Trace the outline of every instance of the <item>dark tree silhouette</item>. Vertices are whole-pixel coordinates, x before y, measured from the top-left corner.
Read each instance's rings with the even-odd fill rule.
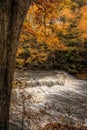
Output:
[[[18,44],[20,32],[23,21],[27,11],[30,5],[31,1],[32,0],[0,0],[0,130],[9,130],[9,109],[11,96],[12,82],[14,73],[15,65],[15,60]]]

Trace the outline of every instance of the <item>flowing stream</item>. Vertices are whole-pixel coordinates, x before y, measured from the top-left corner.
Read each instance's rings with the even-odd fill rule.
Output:
[[[12,103],[10,115],[10,130],[38,130],[43,127],[50,122],[57,122],[70,125],[82,125],[87,126],[87,81],[83,80],[77,79],[64,72],[60,71],[31,71],[25,72],[27,71],[23,72],[17,72],[15,77],[15,81],[14,83],[15,87],[13,88],[12,97]]]

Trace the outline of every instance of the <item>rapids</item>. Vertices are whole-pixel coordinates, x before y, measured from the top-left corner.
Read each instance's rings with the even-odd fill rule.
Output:
[[[16,83],[15,84],[16,87],[13,88],[12,97],[12,102],[10,116],[10,130],[24,130],[22,129],[29,130],[37,130],[45,125],[50,122],[57,122],[70,125],[82,125],[87,126],[87,81],[85,80],[76,79],[76,78],[62,71],[30,71],[26,72],[17,72],[15,78]]]

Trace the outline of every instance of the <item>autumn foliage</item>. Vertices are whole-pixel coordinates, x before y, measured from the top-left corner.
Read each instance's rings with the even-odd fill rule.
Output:
[[[20,43],[17,55],[17,66],[19,67],[38,68],[55,68],[56,66],[56,69],[60,68],[61,64],[59,66],[59,60],[57,63],[57,59],[60,58],[59,53],[63,52],[62,53],[60,57],[65,57],[60,60],[65,60],[60,63],[64,64],[67,62],[68,64],[68,58],[71,59],[71,63],[73,61],[76,63],[77,59],[81,59],[83,53],[85,53],[83,58],[85,61],[86,57],[85,57],[87,50],[86,44],[87,40],[87,16],[86,18],[87,10],[87,5],[86,1],[82,2],[81,0],[76,1],[74,0],[61,0],[63,1],[57,0],[39,0],[33,2],[28,12],[22,28],[20,39]],[[73,65],[69,64],[64,68],[64,69],[70,68],[70,71],[78,68],[78,64]],[[76,58],[71,55],[73,55],[73,51],[76,55],[80,56]],[[83,61],[80,62],[83,64]],[[75,58],[76,61],[74,61]],[[50,61],[50,66],[49,64]]]
[[[65,125],[60,124],[56,123],[51,123],[47,125],[42,129],[45,130],[87,130],[87,127],[77,127]]]

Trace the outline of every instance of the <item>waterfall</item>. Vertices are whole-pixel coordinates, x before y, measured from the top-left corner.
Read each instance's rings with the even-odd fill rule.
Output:
[[[23,113],[23,106],[24,108],[26,117],[25,115],[25,117],[24,122],[26,130],[27,130],[27,120],[30,121],[31,130],[37,130],[40,128],[39,127],[43,127],[44,125],[53,121],[62,123],[62,122],[69,125],[74,124],[74,125],[78,125],[80,124],[84,125],[87,123],[85,123],[87,119],[87,109],[86,111],[87,105],[87,81],[85,80],[81,80],[77,79],[70,75],[64,72],[60,71],[29,71],[31,72],[17,73],[16,79],[17,87],[18,88],[13,89],[13,93],[15,90],[16,96],[14,93],[14,97],[12,94],[12,100],[15,104],[14,109],[14,111],[11,111],[11,124],[15,124],[13,125],[16,127],[19,123],[20,129],[18,127],[18,130],[21,130],[21,125],[20,123],[22,118],[21,114]],[[15,114],[19,115],[17,118],[15,115]],[[24,100],[24,107],[23,105],[23,99]],[[14,129],[11,130],[15,130],[15,128]],[[35,123],[36,121],[36,125]]]

